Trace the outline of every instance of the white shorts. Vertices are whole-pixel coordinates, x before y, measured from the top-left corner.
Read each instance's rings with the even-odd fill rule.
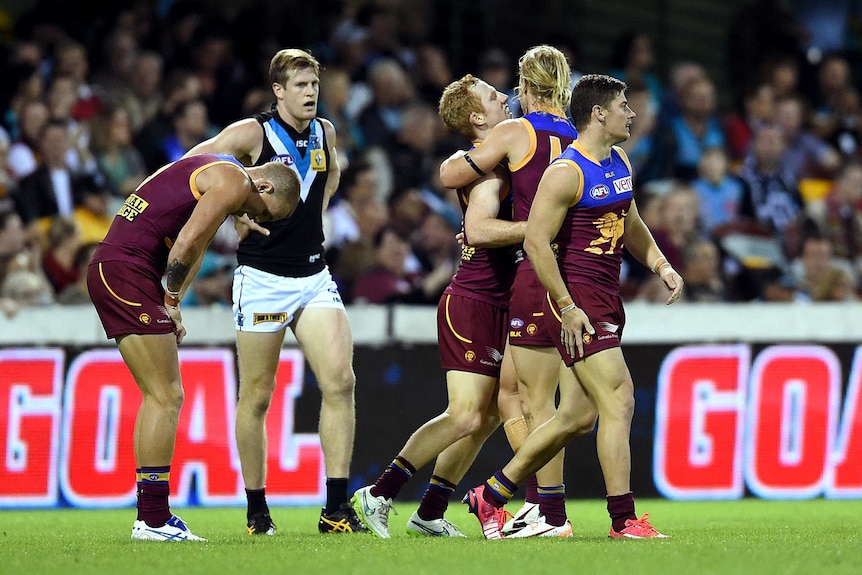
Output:
[[[234,272],[233,291],[233,311],[236,330],[248,332],[276,332],[288,325],[300,309],[313,307],[345,309],[336,284],[327,268],[314,275],[306,277],[284,277],[266,272],[241,264]]]

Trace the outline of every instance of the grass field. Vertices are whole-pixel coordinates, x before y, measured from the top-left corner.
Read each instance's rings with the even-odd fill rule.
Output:
[[[650,513],[653,524],[674,538],[661,541],[607,540],[608,519],[601,501],[569,501],[568,510],[576,532],[573,540],[534,539],[501,541],[484,541],[475,518],[466,512],[466,506],[453,503],[446,516],[471,537],[464,539],[408,538],[403,527],[418,504],[409,501],[396,506],[401,513],[390,517],[392,540],[379,540],[370,535],[319,535],[316,530],[318,508],[278,508],[271,511],[280,531],[276,537],[251,537],[244,534],[244,508],[193,508],[176,510],[207,543],[132,543],[129,538],[134,509],[102,510],[0,511],[0,574],[34,575],[198,573],[309,574],[387,574],[410,575],[435,574],[569,574],[605,573],[662,574],[758,573],[781,574],[862,574],[862,501],[823,500],[782,502],[748,499],[730,502],[671,502],[664,500],[638,500],[638,511]],[[518,501],[507,506],[517,510]]]

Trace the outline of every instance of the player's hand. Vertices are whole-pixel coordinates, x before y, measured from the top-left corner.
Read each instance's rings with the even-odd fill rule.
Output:
[[[684,285],[684,280],[674,268],[668,264],[664,264],[658,271],[658,274],[664,283],[666,287],[671,293],[666,302],[668,306],[678,301],[682,294],[682,290]]]
[[[239,241],[243,241],[249,234],[252,231],[260,233],[266,236],[270,235],[270,231],[255,222],[245,214],[240,215],[242,216],[234,216],[234,226],[238,236]]]
[[[567,351],[571,357],[578,359],[583,358],[583,340],[584,332],[594,335],[595,331],[584,311],[580,307],[575,307],[562,315],[561,332],[561,339]]]
[[[178,346],[182,341],[187,333],[182,323],[182,316],[179,307],[169,306],[164,306],[170,318],[174,325],[174,330]]]

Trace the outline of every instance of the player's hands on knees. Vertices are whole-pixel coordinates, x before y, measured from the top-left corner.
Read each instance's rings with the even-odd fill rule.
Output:
[[[667,288],[671,293],[666,302],[668,306],[678,301],[682,294],[684,284],[684,280],[676,270],[669,264],[664,264],[657,272]]]
[[[165,306],[165,308],[170,318],[174,325],[174,332],[176,336],[177,344],[181,343],[186,334],[186,330],[182,323],[182,316],[179,307]]]
[[[245,214],[240,215],[234,215],[234,225],[239,241],[244,240],[252,231],[263,234],[265,236],[270,235],[270,231],[254,221]]]
[[[575,358],[579,358],[583,357],[583,336],[584,332],[594,335],[595,331],[584,311],[580,307],[576,307],[562,314],[561,321],[561,339],[569,355]]]

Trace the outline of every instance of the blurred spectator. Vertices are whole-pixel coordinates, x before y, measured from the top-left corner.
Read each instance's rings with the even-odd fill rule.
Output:
[[[755,131],[752,142],[751,151],[745,160],[740,173],[744,186],[744,191],[740,214],[756,221],[776,237],[786,241],[785,235],[798,220],[802,206],[802,200],[793,173],[784,171],[781,160],[786,149],[783,131],[777,125],[764,125]]]
[[[0,102],[0,113],[2,113],[2,123],[8,129],[10,136],[14,139],[18,138],[20,133],[20,123],[24,106],[33,101],[40,101],[44,94],[44,82],[37,65],[27,62],[11,63],[6,78],[7,85],[3,90],[3,96]]]
[[[421,303],[433,304],[439,300],[456,271],[460,260],[461,248],[455,237],[460,230],[460,219],[454,222],[438,212],[430,211],[423,222],[419,234],[418,242],[414,250],[423,265]]]
[[[144,71],[135,69],[138,52],[138,45],[136,37],[131,31],[119,27],[113,29],[103,40],[100,47],[102,56],[99,60],[99,67],[93,75],[93,84],[98,87],[101,94],[105,101],[118,101],[126,93],[129,84],[136,75],[144,74]]]
[[[836,267],[831,269],[826,273],[818,284],[813,287],[811,295],[812,300],[818,302],[839,302],[858,301],[860,298],[858,293],[854,286],[850,273],[845,269]]]
[[[55,296],[79,280],[79,271],[75,259],[81,244],[81,235],[73,218],[56,216],[51,218],[46,237],[46,248],[43,254],[42,265],[45,275],[52,287]]]
[[[136,134],[159,114],[163,99],[161,90],[162,86],[164,62],[162,56],[155,51],[145,50],[137,54],[133,66],[134,72],[130,76],[127,84],[116,97],[115,101],[122,103],[129,111],[132,127],[132,132]]]
[[[195,145],[214,135],[214,130],[210,124],[207,108],[203,100],[195,99],[178,104],[172,116],[172,130],[162,141],[162,151],[164,155],[164,163],[174,162],[180,158]]]
[[[176,69],[167,77],[164,89],[164,97],[161,102],[159,113],[142,127],[135,141],[136,146],[143,156],[148,172],[154,172],[167,162],[163,144],[166,138],[170,137],[173,131],[173,118],[179,106],[189,101],[199,99],[201,91],[199,80],[185,70]]]
[[[662,202],[661,227],[653,232],[658,245],[669,262],[676,269],[683,269],[683,252],[688,245],[701,237],[699,229],[700,223],[700,209],[698,195],[689,185],[679,182],[667,193]]]
[[[777,101],[775,119],[783,131],[786,147],[781,160],[781,171],[791,175],[797,184],[803,179],[815,177],[830,177],[840,164],[840,154],[824,141],[809,131],[805,125],[805,121],[808,116],[805,103],[799,96],[787,96]]]
[[[762,76],[768,85],[772,88],[773,94],[773,100],[775,100],[794,95],[801,95],[800,85],[802,73],[801,68],[800,61],[797,56],[788,54],[778,54],[773,57],[763,61],[761,67],[763,71]]]
[[[741,161],[745,156],[748,150],[753,130],[765,123],[773,121],[775,110],[774,88],[768,83],[759,83],[746,90],[743,94],[737,110],[728,115],[725,121],[728,148],[732,161]]]
[[[625,82],[629,85],[642,85],[646,87],[650,95],[652,104],[657,110],[664,98],[664,89],[661,80],[654,72],[655,58],[652,39],[647,33],[640,30],[629,30],[618,38],[612,51],[609,74]]]
[[[397,133],[385,147],[391,166],[394,185],[396,190],[403,190],[409,188],[424,188],[429,187],[434,172],[438,171],[438,165],[434,165],[435,150],[442,124],[433,109],[425,104],[417,102],[405,107]]]
[[[481,78],[490,85],[509,96],[509,103],[511,104],[515,95],[514,74],[516,67],[516,63],[507,55],[505,51],[497,47],[490,47],[481,56],[479,60],[477,77]],[[515,110],[509,107],[514,116]]]
[[[81,240],[83,244],[100,242],[105,238],[112,222],[116,210],[112,210],[111,194],[103,178],[83,177],[76,187],[75,194],[75,202],[76,206],[73,213],[73,217],[81,234]]]
[[[826,54],[817,67],[816,91],[813,95],[814,111],[812,118],[812,129],[817,136],[825,138],[834,130],[839,121],[837,114],[840,100],[845,89],[852,86],[850,65],[846,57],[838,53]]]
[[[11,202],[10,196],[16,184],[8,165],[8,158],[10,146],[10,140],[8,134],[0,127],[0,205]]]
[[[48,108],[44,103],[38,100],[32,100],[22,106],[18,123],[19,132],[18,136],[10,145],[8,157],[8,167],[13,179],[18,180],[32,173],[37,167],[37,153],[40,135],[49,118]]]
[[[668,85],[664,92],[664,96],[659,109],[658,124],[663,126],[670,118],[678,116],[681,112],[681,102],[684,89],[695,80],[709,79],[705,69],[700,63],[690,60],[679,60],[672,63],[668,76]]]
[[[224,256],[212,250],[207,250],[202,256],[200,269],[190,285],[182,302],[191,306],[231,305],[232,299],[232,290],[233,272],[236,266],[235,258]]]
[[[20,269],[12,272],[7,275],[0,285],[0,308],[9,317],[19,312],[22,308],[44,306],[54,303],[51,286],[43,276],[33,271]]]
[[[693,80],[683,88],[680,101],[680,114],[668,117],[666,125],[660,125],[658,129],[654,154],[646,171],[650,177],[673,178],[689,181],[697,177],[697,166],[704,150],[713,147],[724,147],[725,137],[717,113],[717,105],[715,88],[711,80],[704,78]]]
[[[0,283],[11,270],[30,267],[27,251],[27,236],[22,221],[16,212],[10,209],[0,207]]]
[[[696,303],[715,303],[728,301],[729,296],[721,271],[720,253],[717,247],[712,241],[700,238],[690,243],[683,249],[683,266],[680,271],[685,279],[685,289],[681,301]],[[666,303],[668,296],[668,289],[658,276],[651,276],[643,286],[638,295],[637,299],[654,303]]]
[[[402,66],[395,59],[382,59],[370,66],[368,77],[373,99],[359,116],[358,123],[362,131],[366,146],[376,146],[385,147],[389,146],[400,129],[404,107],[414,96],[414,88]]]
[[[68,130],[64,122],[51,120],[43,128],[39,141],[40,163],[35,171],[20,181],[15,195],[16,207],[26,226],[30,226],[39,219],[55,215],[71,216],[74,208],[76,195],[80,187],[95,177],[93,175],[75,173],[67,164],[68,152],[70,147]]]
[[[96,159],[99,170],[105,176],[108,189],[115,197],[126,197],[142,182],[147,173],[142,156],[132,143],[131,118],[126,108],[120,105],[109,105],[102,108],[91,122],[92,135],[91,148]]]
[[[87,270],[93,253],[98,246],[98,243],[84,243],[79,247],[74,259],[74,264],[78,278],[76,282],[66,287],[62,292],[58,294],[56,299],[57,303],[64,305],[77,305],[88,304],[91,302],[87,285]]]
[[[860,102],[860,94],[857,88],[849,86],[843,89],[837,100],[835,115],[837,120],[832,131],[826,135],[826,141],[837,149],[844,158],[851,158],[862,159],[862,102]]]
[[[846,163],[839,171],[827,196],[823,199],[809,203],[805,208],[817,225],[822,234],[832,242],[836,255],[845,258],[852,262],[862,271],[862,164],[858,160]]]
[[[82,44],[76,41],[67,39],[58,44],[54,51],[52,75],[55,79],[63,77],[68,78],[72,82],[74,97],[69,118],[79,122],[88,120],[97,112],[103,104],[103,95],[99,93],[97,86],[89,84],[89,65],[87,48]]]
[[[722,148],[715,147],[705,150],[698,166],[698,177],[690,184],[699,197],[700,213],[703,229],[710,233],[716,228],[733,221],[738,217],[743,194],[742,181],[730,174],[728,156]]]
[[[833,260],[833,246],[827,238],[816,236],[809,236],[803,240],[800,256],[791,263],[791,274],[793,278],[795,290],[794,299],[798,301],[812,301],[815,293],[822,285],[828,281],[833,269],[838,267],[839,262]]]
[[[324,215],[324,248],[326,252],[326,261],[331,264],[337,259],[337,251],[347,242],[358,240],[360,233],[359,213],[367,203],[378,201],[377,187],[378,183],[376,173],[373,167],[367,160],[360,158],[352,162],[342,173],[339,187],[340,195],[337,202],[331,205]]]
[[[418,48],[416,70],[418,77],[415,83],[418,97],[427,104],[436,108],[443,90],[454,78],[446,55],[442,48],[431,43],[426,42]]]
[[[48,87],[47,102],[51,120],[65,124],[69,136],[66,162],[70,169],[77,172],[96,171],[96,162],[89,148],[89,132],[87,123],[75,119],[72,113],[77,100],[75,89],[74,79],[70,76],[56,76]]]
[[[655,132],[658,113],[658,105],[653,99],[645,85],[641,84],[630,85],[626,93],[629,107],[638,115],[633,119],[630,131],[630,136],[626,141],[619,144],[626,152],[636,177],[640,174],[652,155],[655,141]]]
[[[410,249],[408,242],[403,239],[391,228],[387,226],[382,228],[375,238],[376,265],[358,277],[353,288],[353,303],[362,303],[379,304],[401,302],[414,302],[421,293],[418,274],[409,272],[405,268]]]
[[[318,115],[329,119],[333,124],[338,135],[338,143],[339,159],[343,156],[350,161],[364,145],[362,132],[355,120],[348,115],[347,107],[350,96],[351,80],[346,70],[338,67],[329,67],[322,70],[320,76],[320,87],[318,107]],[[271,99],[271,91],[268,89],[267,103]]]

